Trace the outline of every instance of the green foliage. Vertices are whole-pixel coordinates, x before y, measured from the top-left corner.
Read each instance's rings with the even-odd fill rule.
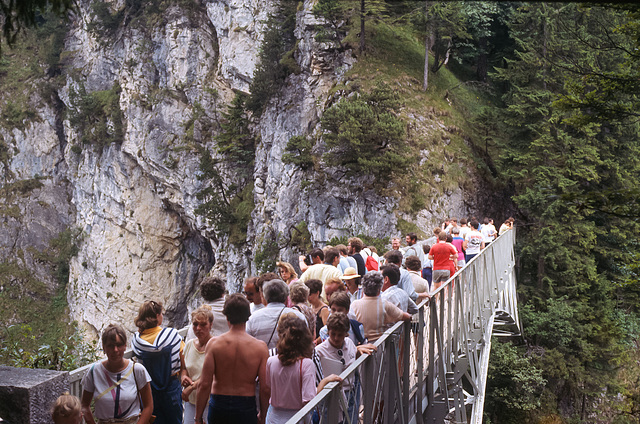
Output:
[[[6,42],[11,46],[15,45],[19,33],[24,29],[37,26],[38,18],[47,13],[54,13],[61,17],[74,8],[75,4],[74,0],[21,0],[18,2],[13,1],[0,3],[0,14],[2,17],[2,31]]]
[[[88,22],[87,29],[98,39],[107,37],[111,37],[115,34],[123,19],[125,14],[125,8],[123,8],[118,11],[112,11],[112,3],[105,1],[98,1],[91,4],[92,21]]]
[[[326,20],[326,25],[319,25],[316,29],[317,33],[315,39],[319,42],[330,42],[337,43],[340,49],[343,49],[342,39],[346,36],[347,29],[345,21],[354,11],[353,2],[348,2],[337,0],[320,0],[313,6],[313,12],[315,16]]]
[[[283,163],[288,164],[294,164],[304,170],[311,168],[314,164],[313,156],[312,152],[313,148],[313,143],[307,136],[292,136],[289,140],[285,149],[285,152],[282,156]]]
[[[13,182],[9,184],[4,185],[0,190],[0,194],[5,200],[5,202],[9,203],[13,202],[16,196],[24,197],[30,194],[34,190],[41,188],[43,185],[41,178],[35,178],[31,179],[19,180]]]
[[[246,233],[254,206],[253,195],[253,184],[247,184],[242,188],[235,184],[226,184],[219,172],[219,160],[214,160],[206,148],[200,148],[200,172],[198,179],[207,182],[205,188],[198,192],[196,196],[203,203],[195,209],[196,214],[203,216],[221,233],[227,234],[231,243],[240,245],[246,242]]]
[[[55,340],[50,344],[38,345],[39,341],[31,327],[26,324],[16,324],[0,329],[0,362],[6,365],[16,367],[46,369],[61,371],[70,371],[91,363],[97,360],[99,352],[96,341],[86,342],[84,338],[84,331],[79,330],[74,322],[70,327],[69,336]]]
[[[215,109],[212,111],[207,112],[200,102],[194,102],[192,106],[192,115],[184,124],[185,135],[183,140],[187,146],[191,146],[196,142],[201,143],[206,142],[209,135],[215,131],[219,124],[217,113]],[[218,99],[218,94],[216,90],[212,90],[209,92],[215,105]],[[240,105],[240,110],[242,114],[242,105]],[[229,141],[233,143],[234,139]],[[247,147],[252,148],[252,146]]]
[[[402,218],[398,218],[396,227],[401,234],[406,234],[412,232],[414,232],[419,235],[423,235],[424,234],[416,224],[412,222],[410,222]]]
[[[221,131],[216,138],[218,152],[226,157],[229,161],[240,169],[241,177],[247,177],[252,171],[255,155],[256,140],[249,127],[250,123],[245,111],[245,104],[247,97],[243,92],[237,92],[227,112],[222,113],[223,119],[220,125]]]
[[[390,238],[388,237],[378,238],[362,234],[357,235],[363,242],[365,247],[370,246],[375,246],[376,250],[381,255],[385,253],[388,245],[390,244]],[[341,244],[348,245],[348,239],[352,236],[344,236],[340,237],[333,237],[327,244],[334,246]]]
[[[71,105],[68,111],[70,123],[77,129],[83,144],[91,144],[101,148],[113,143],[122,143],[124,135],[123,114],[119,104],[121,89],[117,81],[110,89],[88,93],[83,84],[79,84],[77,89],[71,87],[69,97]]]
[[[76,256],[79,251],[78,245],[81,241],[83,236],[82,231],[78,228],[67,228],[60,233],[49,242],[49,249],[36,256],[41,260],[49,262],[53,265],[54,270],[54,274],[58,283],[61,287],[65,287],[69,280],[69,261]]]
[[[507,342],[499,342],[495,337],[492,341],[486,391],[487,399],[484,410],[485,418],[489,418],[488,422],[507,423],[520,423],[525,422],[528,411],[535,411],[541,407],[540,396],[546,383],[541,369],[537,367],[530,357],[526,356],[522,348],[518,348]]]
[[[34,119],[36,115],[35,111],[25,105],[21,105],[8,100],[0,116],[4,126],[11,128],[13,127],[21,129],[25,129],[25,121]]]
[[[171,6],[177,8],[191,20],[196,20],[202,12],[202,7],[200,3],[194,0],[125,0],[124,5],[114,11],[112,2],[100,0],[91,4],[92,19],[87,25],[88,30],[99,40],[114,36],[121,27],[149,30],[163,26],[168,22],[164,15]]]
[[[529,342],[544,353],[536,356],[536,362],[548,383],[543,396],[543,409],[552,410],[562,403],[568,411],[577,411],[601,398],[606,386],[614,391],[626,383],[619,381],[618,368],[626,359],[637,319],[632,306],[637,298],[637,285],[629,280],[638,251],[637,239],[640,234],[632,185],[640,168],[640,126],[636,115],[628,112],[639,108],[637,80],[640,59],[633,53],[638,38],[623,34],[630,17],[612,8],[538,3],[524,5],[515,12],[508,27],[516,44],[515,56],[493,75],[506,87],[501,106],[494,115],[503,117],[498,130],[501,152],[497,166],[501,178],[510,182],[515,193],[513,199],[525,223],[519,231],[521,250],[521,317]]]
[[[311,242],[311,235],[308,229],[307,222],[301,221],[294,227],[290,228],[289,235],[290,233],[290,240],[289,245],[292,247],[297,248],[298,252],[303,254],[309,252],[313,246]]]
[[[254,256],[254,261],[259,275],[266,272],[273,272],[276,268],[276,262],[278,258],[279,248],[275,234],[272,234],[264,240]]]
[[[35,367],[62,370],[74,369],[95,359],[95,346],[82,343],[83,336],[74,323],[68,325],[67,292],[66,288],[69,277],[69,260],[77,254],[81,231],[77,229],[67,229],[51,240],[45,250],[32,252],[35,259],[47,265],[58,285],[53,289],[48,287],[41,281],[35,277],[32,271],[15,262],[0,262],[0,320],[5,326],[0,331],[0,363],[15,366]]]
[[[282,0],[279,5],[277,11],[268,17],[259,56],[259,63],[255,70],[250,89],[251,94],[248,99],[246,105],[248,110],[260,114],[268,101],[280,88],[289,74],[301,72],[293,56],[293,50],[296,46],[294,33],[295,27],[296,12],[298,0]]]
[[[256,140],[249,127],[249,120],[246,115],[245,107],[246,95],[238,91],[227,112],[222,113],[222,120],[220,124],[221,131],[216,137],[218,153],[223,157],[227,165],[231,164],[231,174],[228,180],[220,174],[219,164],[222,159],[214,159],[204,147],[198,147],[200,154],[200,174],[197,179],[207,182],[206,188],[197,193],[197,198],[203,202],[196,210],[197,214],[204,216],[219,232],[228,234],[230,242],[237,245],[245,243],[248,224],[251,218],[251,213],[254,209],[252,176],[255,153]]]
[[[384,187],[394,175],[404,172],[410,161],[406,139],[406,126],[403,120],[395,114],[395,110],[400,106],[397,94],[388,87],[379,85],[369,93],[357,93],[348,99],[344,99],[325,111],[321,121],[325,141],[330,151],[324,156],[328,164],[345,168],[349,176],[364,174],[370,176],[376,187]]]

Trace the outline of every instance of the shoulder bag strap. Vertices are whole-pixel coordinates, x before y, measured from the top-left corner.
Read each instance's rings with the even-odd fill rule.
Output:
[[[141,397],[138,385],[137,384],[137,378],[134,370],[133,374],[136,387],[137,395],[139,402],[140,410],[142,413],[143,407],[141,401]],[[135,363],[134,362],[133,367],[135,367]]]
[[[300,375],[300,388],[301,402],[302,400],[302,368],[303,358],[301,358],[300,361],[299,373]]]
[[[278,316],[270,337],[267,343],[267,347],[269,345],[276,330],[278,325],[279,319],[283,312],[285,308],[284,306],[278,315]]]
[[[95,398],[95,402],[101,398],[115,388],[121,384],[133,371],[133,365],[131,369],[132,370],[130,370],[116,382],[111,386],[108,388]],[[95,380],[94,383],[95,385]]]

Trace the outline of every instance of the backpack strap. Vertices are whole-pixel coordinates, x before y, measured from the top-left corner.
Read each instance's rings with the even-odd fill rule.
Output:
[[[360,323],[356,320],[350,319],[350,324],[353,332],[358,342],[358,344],[363,344],[365,340],[364,336],[361,333],[359,327]]]

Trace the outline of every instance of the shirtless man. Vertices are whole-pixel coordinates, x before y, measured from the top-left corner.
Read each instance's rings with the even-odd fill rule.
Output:
[[[255,397],[257,376],[260,383],[266,382],[266,366],[268,351],[266,344],[248,335],[245,330],[246,322],[250,316],[249,301],[240,294],[233,294],[226,299],[223,312],[227,318],[230,331],[212,340],[207,344],[204,363],[197,394],[196,405],[195,423],[203,423],[202,417],[207,404],[207,398],[210,393],[208,423],[251,423],[264,422],[270,395],[266,384],[260,384],[260,415],[257,414]]]

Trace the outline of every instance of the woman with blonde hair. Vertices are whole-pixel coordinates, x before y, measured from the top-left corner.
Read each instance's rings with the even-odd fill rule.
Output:
[[[180,376],[183,389],[182,398],[185,402],[184,417],[184,423],[193,423],[195,416],[195,408],[197,389],[205,357],[205,349],[207,344],[212,338],[210,333],[214,319],[212,308],[207,305],[203,305],[196,310],[191,314],[192,328],[196,338],[189,340],[185,345],[181,358],[181,372]],[[205,424],[207,421],[207,413],[203,416]]]
[[[144,424],[148,423],[154,407],[150,385],[151,378],[144,366],[123,357],[126,349],[127,337],[125,330],[119,325],[111,324],[102,332],[102,347],[108,359],[96,362],[85,375],[82,380],[83,393],[81,403],[82,413],[87,424],[96,424],[91,408],[92,399],[94,401],[95,415],[98,424],[111,423],[115,422],[129,424],[137,423]]]
[[[275,264],[278,268],[278,272],[282,280],[289,285],[294,282],[298,280],[298,276],[296,272],[291,264],[287,262],[282,262],[280,261]]]
[[[133,353],[145,367],[151,376],[151,388],[154,407],[153,414],[157,417],[154,424],[182,424],[183,408],[181,394],[182,390],[179,377],[180,369],[180,355],[183,351],[184,345],[182,338],[174,328],[161,328],[164,310],[161,303],[153,301],[146,301],[140,308],[135,323],[139,330],[134,336],[132,342]]]

